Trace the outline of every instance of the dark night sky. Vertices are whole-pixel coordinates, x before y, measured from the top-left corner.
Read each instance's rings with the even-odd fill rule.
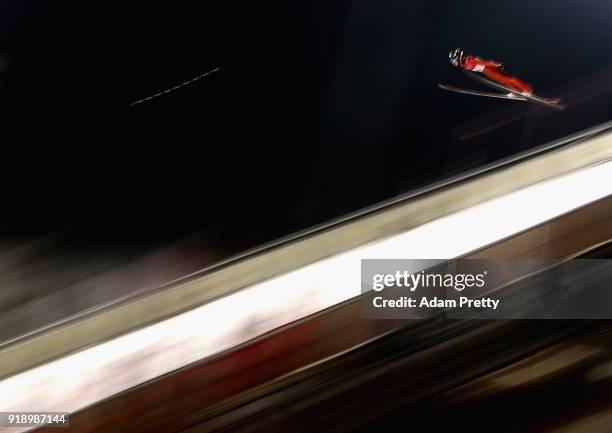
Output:
[[[445,0],[398,0],[226,2],[127,2],[123,4],[29,0],[11,0],[0,5],[0,65],[6,65],[0,79],[6,150],[3,167],[13,209],[32,209],[33,223],[69,220],[88,228],[109,227],[108,232],[130,232],[145,237],[162,232],[172,236],[212,227],[217,235],[215,242],[249,246],[358,209],[460,171],[467,170],[610,119],[612,78],[605,72],[612,61],[612,6],[608,0],[483,0],[464,2]],[[525,104],[446,93],[435,86],[439,81],[478,88],[448,63],[447,51],[458,46],[480,56],[504,62],[513,74],[523,77],[545,96],[562,93],[573,101],[587,83],[596,83],[603,90],[560,113],[543,113]],[[179,90],[131,108],[129,103],[219,66],[223,70]],[[490,126],[492,118],[514,120],[475,137],[460,140],[457,132]]]

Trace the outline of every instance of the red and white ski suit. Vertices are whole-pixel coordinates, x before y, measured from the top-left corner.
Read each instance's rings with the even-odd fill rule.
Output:
[[[460,66],[465,69],[468,70],[481,73],[490,79],[514,91],[531,95],[533,92],[531,86],[519,79],[511,76],[502,71],[502,64],[489,60],[485,60],[475,56],[468,55],[464,59]]]

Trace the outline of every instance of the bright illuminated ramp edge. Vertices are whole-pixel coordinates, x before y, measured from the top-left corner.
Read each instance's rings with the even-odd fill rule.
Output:
[[[578,143],[546,153],[387,207],[288,244],[266,251],[167,289],[112,308],[3,348],[0,354],[4,362],[0,366],[0,397],[0,411],[17,411],[35,407],[39,410],[74,412],[165,374],[239,346],[278,328],[355,298],[360,294],[360,260],[366,258],[430,258],[451,259],[471,253],[610,196],[612,192],[612,134],[605,132]],[[125,374],[117,375],[114,368],[122,364]],[[43,388],[54,392],[39,392]]]

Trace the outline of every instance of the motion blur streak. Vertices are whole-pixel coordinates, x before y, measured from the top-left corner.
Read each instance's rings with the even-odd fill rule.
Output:
[[[551,375],[578,362],[591,357],[602,352],[602,348],[592,347],[585,345],[576,344],[538,360],[530,362],[518,363],[507,371],[501,370],[491,381],[496,385],[505,388],[524,385]]]
[[[360,291],[360,260],[366,258],[454,258],[612,194],[612,160],[598,165],[545,181],[436,220],[406,232],[315,263],[258,284],[177,316],[8,378],[0,383],[0,410],[76,411],[107,397],[203,358],[235,346],[283,325],[359,295]]]

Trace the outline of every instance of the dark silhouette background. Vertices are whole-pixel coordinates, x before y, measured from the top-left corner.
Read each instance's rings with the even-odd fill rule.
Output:
[[[465,171],[610,119],[610,79],[606,80],[612,52],[611,7],[607,0],[483,0],[468,2],[445,0],[210,2],[133,2],[123,3],[32,0],[10,0],[0,5],[0,67],[5,220],[19,217],[20,225],[6,225],[4,230],[43,231],[72,225],[75,236],[133,241],[153,238],[174,239],[203,229],[211,242],[235,251],[262,243],[378,202],[442,178]],[[509,72],[529,81],[541,95],[573,98],[565,112],[547,112],[522,103],[456,95],[436,88],[439,82],[478,88],[448,63],[447,52],[454,47],[508,64]],[[179,90],[132,107],[131,103],[219,66],[222,70]],[[601,90],[576,103],[587,82]]]

